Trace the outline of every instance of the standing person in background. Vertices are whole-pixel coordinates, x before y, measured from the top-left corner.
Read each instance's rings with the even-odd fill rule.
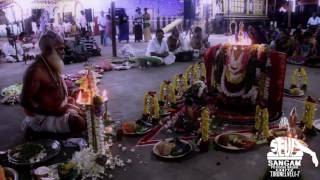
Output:
[[[98,22],[100,34],[100,42],[103,46],[104,42],[104,39],[105,35],[104,37],[106,25],[106,15],[105,17],[103,10],[102,12],[101,10],[100,15],[98,18]]]
[[[124,41],[122,40],[126,40],[128,44],[129,40],[129,28],[128,17],[124,9],[123,9],[120,14],[119,17],[119,34],[118,38],[119,42]]]
[[[42,35],[45,31],[46,33],[48,20],[47,13],[44,9],[43,11],[40,18],[40,32]]]
[[[111,43],[112,31],[112,26],[111,17],[108,13],[108,15],[106,15],[106,25],[104,37],[104,45],[107,46],[113,44]]]
[[[72,20],[71,25],[72,23],[71,28],[71,32],[70,30],[71,36],[75,36],[80,33],[78,32],[80,31],[79,28],[74,20]]]
[[[149,13],[148,14],[148,9],[146,8],[144,8],[144,12],[143,19],[144,20],[143,27],[144,38],[145,42],[147,42],[151,40],[152,38],[151,32],[150,29],[151,24],[150,23],[151,17]]]
[[[11,35],[11,30],[9,26],[9,24],[7,24],[5,30],[6,28],[6,33],[7,37],[10,37]]]
[[[134,27],[135,41],[136,42],[138,41],[139,43],[142,39],[142,31],[143,17],[141,11],[142,10],[138,7],[136,10],[136,14],[135,14],[133,23]]]
[[[59,34],[61,37],[65,38],[65,28],[63,24],[63,21],[59,21],[59,23],[57,27],[57,30],[56,30]]]
[[[84,33],[87,29],[87,22],[84,11],[82,11],[84,10],[80,11],[81,15],[79,19],[79,23],[81,31],[81,34],[85,34]]]

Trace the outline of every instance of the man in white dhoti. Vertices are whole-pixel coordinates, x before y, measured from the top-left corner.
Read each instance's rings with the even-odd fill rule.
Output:
[[[169,53],[169,49],[166,41],[163,40],[164,36],[164,34],[163,30],[160,29],[156,31],[156,38],[149,42],[149,44],[147,48],[146,56],[150,57],[152,58],[148,59],[146,58],[143,62],[147,63],[156,64],[164,64],[169,65],[175,62],[175,57],[174,55]]]
[[[4,44],[2,48],[3,52],[5,55],[5,60],[8,62],[18,62],[23,60],[23,50],[20,43],[16,43],[14,38],[12,37],[8,37],[8,42]]]
[[[181,36],[177,28],[172,31],[172,35],[168,37],[167,42],[169,49],[169,51],[173,53],[174,54],[176,58],[175,61],[191,61],[193,58],[193,52],[189,46],[188,48],[188,44],[186,39]]]

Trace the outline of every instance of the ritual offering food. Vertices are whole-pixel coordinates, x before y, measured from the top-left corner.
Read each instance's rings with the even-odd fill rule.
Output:
[[[29,165],[38,163],[43,162],[50,159],[55,156],[60,152],[61,146],[60,148],[60,144],[58,141],[48,140],[42,140],[44,141],[30,142],[26,143],[18,146],[8,151],[8,158],[9,162],[10,162],[17,165]]]
[[[192,151],[192,145],[187,141],[186,141],[179,139],[167,139],[155,144],[155,145],[153,149],[154,154],[160,157],[165,158],[171,159],[184,157]]]
[[[143,124],[137,124],[137,123],[133,121],[128,121],[130,122],[126,122],[122,124],[122,130],[125,135],[142,135],[150,131],[151,130],[151,126],[150,126]]]
[[[226,134],[221,134],[216,137],[215,140],[216,144],[222,148],[228,150],[247,150],[251,148],[255,145],[255,141],[251,140],[248,136],[242,134],[236,133],[224,133]]]
[[[40,144],[27,143],[25,144],[24,144],[15,148],[11,153],[12,153],[12,157],[18,160],[25,161],[27,161],[31,163],[34,162],[39,162],[46,154],[44,146]]]

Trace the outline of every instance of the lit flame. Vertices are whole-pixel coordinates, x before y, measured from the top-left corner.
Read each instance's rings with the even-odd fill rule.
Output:
[[[230,37],[228,38],[228,42],[232,45],[247,46],[252,44],[252,40],[248,37],[245,37],[240,40],[236,40],[235,36]]]
[[[76,102],[77,104],[84,105],[84,104],[82,96],[82,92],[80,90],[79,93],[77,97]]]
[[[80,90],[76,101],[78,103],[76,104],[85,105],[91,105],[92,103],[92,97],[93,97],[91,92],[90,91],[86,91]]]

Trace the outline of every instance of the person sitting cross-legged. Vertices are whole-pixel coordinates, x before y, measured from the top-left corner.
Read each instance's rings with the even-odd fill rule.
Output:
[[[181,36],[177,28],[172,31],[172,34],[168,37],[167,42],[170,53],[171,52],[175,55],[177,63],[179,60],[180,62],[189,61],[193,60],[193,52],[186,42],[186,39]]]
[[[21,44],[16,42],[14,37],[10,36],[8,38],[8,42],[3,45],[2,50],[5,56],[5,60],[8,62],[16,62],[23,61],[23,56],[24,52],[21,46]]]
[[[80,43],[80,39],[81,39],[80,35],[76,35],[75,37],[75,41],[66,41],[66,44],[65,55],[63,60],[65,64],[69,64],[75,62],[75,63],[80,62],[84,62],[88,60],[89,56],[90,55],[86,54],[85,48],[83,44]]]
[[[190,45],[194,50],[196,55],[194,56],[202,56],[206,50],[206,49],[210,47],[210,45],[208,41],[209,36],[207,35],[203,35],[202,29],[199,27],[195,27],[193,36],[192,36],[190,41]]]
[[[64,41],[59,35],[51,31],[47,31],[41,38],[39,42],[39,46],[41,50],[41,54],[37,56],[35,61],[28,67],[24,75],[23,82],[23,87],[20,99],[21,99],[21,105],[24,109],[26,117],[23,122],[24,128],[36,134],[50,133],[59,134],[71,133],[74,134],[80,134],[87,129],[83,111],[79,108],[68,94],[65,81],[63,77],[63,69],[64,65],[62,60],[64,55]]]
[[[91,56],[101,56],[101,50],[98,45],[96,41],[92,35],[91,37],[91,33],[90,31],[86,31],[84,35],[85,36],[81,38],[80,43],[80,44],[84,45],[84,46],[86,53],[87,53]]]
[[[144,67],[149,64],[154,65],[159,65],[164,64],[169,65],[175,62],[175,57],[174,55],[169,53],[169,49],[166,41],[163,40],[164,36],[164,34],[163,30],[159,29],[156,32],[156,38],[149,42],[147,49],[146,55],[147,56],[138,58],[139,60],[140,66]]]

